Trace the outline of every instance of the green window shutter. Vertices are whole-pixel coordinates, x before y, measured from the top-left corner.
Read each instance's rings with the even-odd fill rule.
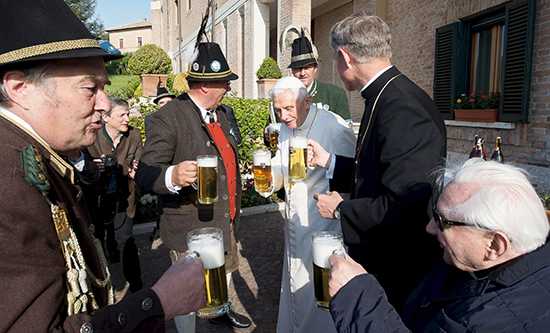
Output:
[[[456,78],[458,63],[458,45],[459,23],[458,21],[436,29],[435,67],[434,75],[433,98],[444,119],[453,119],[453,105],[456,99]]]
[[[534,33],[535,9],[536,1],[528,0],[517,0],[507,4],[506,11],[506,37],[503,67],[503,80],[501,108],[499,120],[504,121],[527,122],[528,118],[529,95],[530,91]]]

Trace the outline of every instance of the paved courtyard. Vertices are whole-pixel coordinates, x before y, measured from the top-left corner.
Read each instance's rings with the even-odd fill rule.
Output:
[[[284,225],[284,212],[276,211],[261,213],[243,212],[245,216],[241,217],[240,229],[236,236],[238,245],[240,261],[239,269],[233,273],[229,291],[229,299],[237,313],[246,314],[253,322],[251,328],[240,330],[235,330],[225,325],[217,325],[197,317],[196,328],[197,333],[247,332],[264,333],[276,333],[276,327],[284,247],[283,229]],[[167,247],[162,244],[153,246],[149,240],[151,227],[135,228],[135,239],[140,252],[140,259],[142,267],[142,277],[145,287],[149,287],[153,285],[170,265],[170,261]],[[115,290],[123,290],[125,281],[122,276],[120,263],[112,265]],[[167,322],[166,333],[177,333],[173,320]]]

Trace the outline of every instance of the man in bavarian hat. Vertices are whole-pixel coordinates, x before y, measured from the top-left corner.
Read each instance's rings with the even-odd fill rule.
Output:
[[[160,108],[175,98],[176,96],[170,92],[167,88],[163,87],[161,87],[157,89],[157,95],[153,102],[155,104]],[[147,114],[144,121],[145,130],[146,134],[149,124],[151,116],[155,111],[151,111],[151,112]]]
[[[204,306],[204,277],[201,259],[183,260],[169,269],[154,286],[129,295],[113,306],[113,293],[103,251],[89,228],[91,224],[79,187],[73,185],[75,169],[59,156],[70,156],[93,143],[100,125],[100,114],[111,108],[103,89],[108,80],[103,61],[119,58],[103,51],[96,40],[62,0],[24,0],[16,1],[0,0],[0,30],[2,34],[0,45],[0,181],[3,189],[0,193],[0,312],[0,332],[64,332],[157,331],[164,330],[164,321]]]
[[[225,258],[225,268],[228,275],[239,267],[234,231],[238,228],[241,200],[241,179],[239,170],[237,142],[231,132],[231,126],[221,107],[223,96],[231,90],[230,81],[239,77],[231,71],[218,43],[200,43],[196,51],[197,55],[195,59],[188,59],[189,69],[188,81],[190,90],[166,105],[152,115],[145,145],[135,179],[141,190],[157,194],[162,211],[160,221],[160,235],[164,244],[170,248],[173,262],[187,250],[186,236],[191,230],[207,227],[217,227],[223,231]],[[198,203],[196,186],[192,186],[197,180],[197,160],[198,155],[214,155],[218,157],[218,200],[215,204],[205,205]],[[233,327],[242,328],[250,326],[250,320],[230,310],[225,315],[216,318],[215,322],[228,324]],[[194,316],[190,318],[175,319],[178,327],[186,321],[185,330],[191,330],[194,325]]]

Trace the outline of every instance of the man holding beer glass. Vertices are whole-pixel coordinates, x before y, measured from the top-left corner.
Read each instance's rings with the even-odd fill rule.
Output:
[[[142,191],[152,192],[160,196],[161,213],[160,220],[160,234],[164,244],[170,248],[173,262],[188,249],[186,239],[188,233],[193,230],[206,227],[219,228],[223,234],[223,244],[225,255],[225,268],[228,274],[238,269],[238,258],[234,232],[237,228],[240,215],[241,183],[238,160],[238,148],[228,120],[221,108],[221,101],[226,92],[231,91],[230,80],[236,80],[238,76],[232,73],[218,44],[214,43],[200,43],[194,59],[187,59],[190,65],[187,79],[190,87],[188,92],[179,96],[151,116],[149,131],[135,180]],[[226,314],[211,320],[217,323],[224,323],[237,328],[244,328],[251,325],[251,320],[230,310]],[[178,331],[194,331],[194,315],[185,319],[175,318]]]
[[[308,93],[306,88],[299,79],[292,77],[284,77],[278,81],[269,92],[275,111],[283,123],[279,136],[279,148],[271,163],[273,178],[273,190],[277,190],[284,186],[286,195],[285,242],[285,253],[277,329],[278,332],[324,332],[335,331],[333,322],[329,313],[318,309],[315,304],[313,277],[311,234],[318,231],[341,231],[339,222],[321,218],[312,197],[313,193],[328,191],[330,175],[322,168],[310,168],[306,171],[307,138],[321,141],[330,151],[352,157],[355,145],[355,136],[352,130],[340,116],[311,104],[312,97]],[[290,155],[296,155],[296,165],[289,167]],[[289,170],[302,172],[290,174]]]

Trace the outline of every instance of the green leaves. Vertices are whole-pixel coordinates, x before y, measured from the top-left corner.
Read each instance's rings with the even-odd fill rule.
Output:
[[[266,58],[265,58],[260,67],[256,73],[258,79],[278,79],[282,77],[282,73],[279,67],[274,59],[270,57]]]
[[[129,72],[135,75],[146,74],[168,74],[172,69],[171,61],[164,50],[154,44],[146,44],[134,52],[128,63],[128,68]]]

